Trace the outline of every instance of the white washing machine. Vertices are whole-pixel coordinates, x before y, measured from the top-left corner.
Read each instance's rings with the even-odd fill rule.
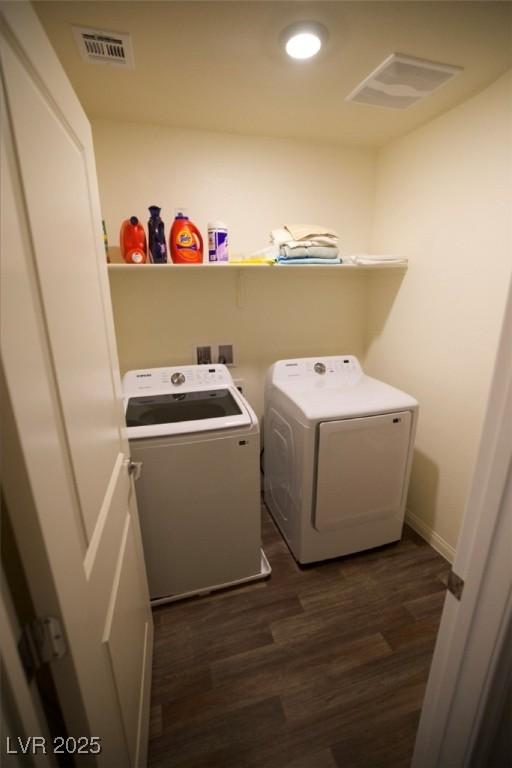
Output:
[[[351,355],[277,361],[268,371],[265,389],[264,444],[265,502],[297,561],[303,563],[319,561],[383,545],[400,539],[402,530],[418,410],[418,402],[408,394],[364,374],[357,359]]]
[[[137,496],[151,600],[157,604],[268,576],[270,568],[261,547],[259,450],[260,446],[258,421],[251,407],[235,386],[228,370],[224,365],[193,365],[129,371],[123,378],[126,423],[132,461],[142,462],[141,474],[136,483]]]

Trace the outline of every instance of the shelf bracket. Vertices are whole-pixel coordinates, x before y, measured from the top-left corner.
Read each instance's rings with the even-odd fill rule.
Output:
[[[235,288],[236,300],[235,298],[237,309],[244,309],[246,305],[246,288],[244,276],[242,269],[238,269],[236,275],[236,284]]]

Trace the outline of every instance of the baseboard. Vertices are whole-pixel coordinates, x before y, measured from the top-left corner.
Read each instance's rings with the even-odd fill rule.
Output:
[[[438,534],[432,530],[430,526],[409,510],[406,510],[405,522],[440,554],[449,562],[453,563],[455,555],[455,548],[450,545]]]

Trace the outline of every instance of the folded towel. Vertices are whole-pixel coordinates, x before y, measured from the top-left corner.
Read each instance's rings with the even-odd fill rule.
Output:
[[[273,243],[277,245],[283,244],[293,240],[293,239],[289,231],[286,228],[283,227],[272,230],[270,236]]]
[[[306,258],[310,257],[315,258],[320,258],[330,260],[337,258],[339,253],[338,248],[334,246],[303,245],[303,246],[298,245],[282,244],[279,249],[279,258]]]
[[[290,234],[292,239],[296,240],[311,239],[315,239],[319,236],[326,236],[338,239],[338,235],[334,230],[318,225],[297,225],[286,225],[285,227]]]
[[[338,237],[335,231],[313,225],[307,226],[296,226],[292,227],[288,226],[277,228],[271,231],[271,241],[275,244],[281,245],[296,242],[312,242],[315,244],[336,245],[338,241]]]
[[[328,238],[327,237],[323,238],[317,238],[319,239],[309,240],[290,240],[284,243],[279,244],[281,247],[285,246],[290,249],[298,249],[306,247],[315,247],[320,246],[337,250],[337,240]]]
[[[329,235],[318,235],[312,240],[301,240],[297,242],[311,242],[315,244],[320,245],[332,246],[336,247],[339,239],[337,237]]]
[[[343,260],[339,257],[333,258],[314,258],[310,257],[306,258],[285,258],[279,257],[276,262],[280,265],[286,265],[301,264],[306,265],[308,264],[317,265],[321,264],[326,265],[341,264]]]
[[[377,254],[353,254],[347,258],[355,264],[368,265],[374,265],[387,263],[406,264],[408,261],[407,257],[402,257],[397,255]]]

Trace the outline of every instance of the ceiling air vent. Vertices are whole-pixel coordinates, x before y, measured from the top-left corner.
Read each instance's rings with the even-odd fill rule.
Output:
[[[120,33],[103,31],[80,27],[73,27],[73,32],[82,58],[88,62],[107,63],[127,68],[134,69],[133,53],[130,35]]]
[[[392,109],[406,109],[427,96],[461,71],[462,67],[429,61],[393,53],[381,64],[347,96],[346,100],[368,105]]]

